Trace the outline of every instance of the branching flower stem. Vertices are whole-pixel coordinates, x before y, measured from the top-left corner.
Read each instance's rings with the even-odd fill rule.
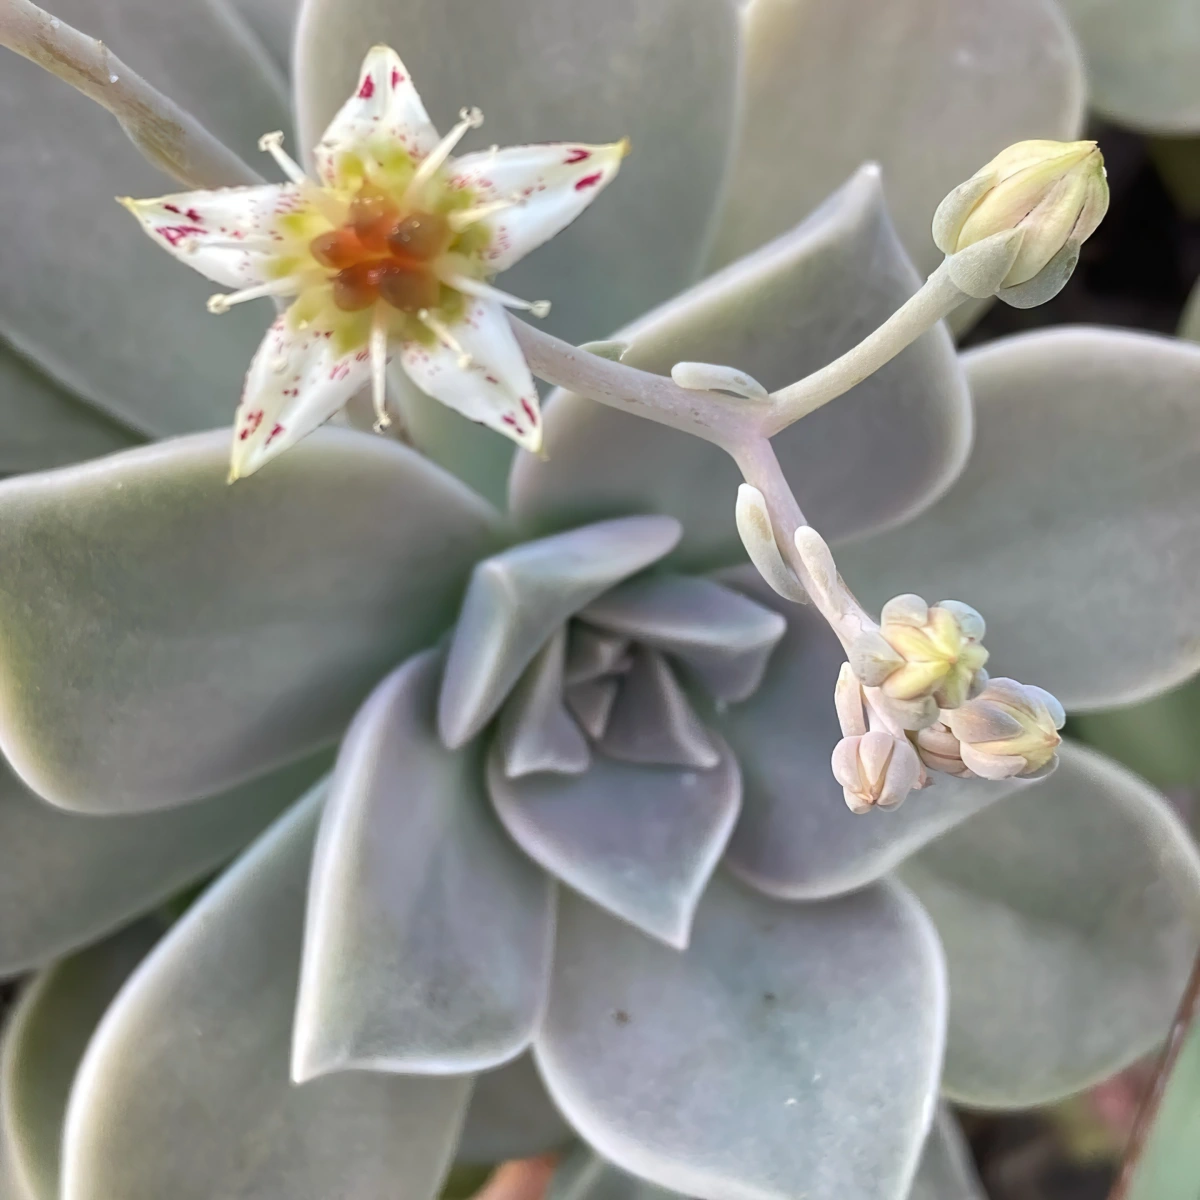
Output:
[[[531,370],[543,380],[615,408],[713,442],[732,456],[746,480],[763,494],[781,554],[844,645],[875,624],[836,573],[818,580],[793,535],[808,523],[784,476],[770,438],[868,377],[967,299],[942,266],[896,313],[855,347],[825,367],[763,399],[734,398],[714,391],[684,389],[669,379],[589,353],[509,316]],[[259,183],[262,179],[197,121],[110,53],[107,47],[25,0],[0,0],[0,42],[68,83],[113,114],[146,158],[189,188],[211,188]]]
[[[774,435],[847,391],[874,373],[968,298],[952,281],[945,260],[930,276],[922,287],[887,320],[859,343],[834,361],[801,380],[774,393],[766,433]]]
[[[716,392],[680,388],[669,378],[648,373],[574,347],[509,315],[531,370],[542,379],[609,406],[691,434],[719,446],[732,456],[747,482],[763,494],[780,552],[845,648],[865,630],[876,625],[838,576],[829,590],[817,581],[794,540],[795,531],[808,523],[783,473],[769,438],[839,393],[833,390],[833,369],[847,390],[915,340],[965,297],[939,270],[893,317],[849,353],[808,379],[824,380],[811,393],[804,391],[808,378],[763,401],[729,397]],[[782,423],[775,403],[788,393],[799,395],[803,413]]]
[[[263,179],[206,129],[201,123],[149,84],[113,54],[103,43],[81,32],[26,0],[0,0],[0,44],[36,63],[109,111],[149,162],[190,189],[263,183]]]

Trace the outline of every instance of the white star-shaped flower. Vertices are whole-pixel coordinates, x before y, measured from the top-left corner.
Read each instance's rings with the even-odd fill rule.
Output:
[[[272,325],[251,364],[235,421],[230,480],[251,474],[334,415],[371,380],[379,429],[386,424],[385,368],[394,350],[413,384],[439,401],[536,452],[543,438],[537,391],[504,311],[506,305],[543,315],[549,305],[523,301],[497,289],[488,282],[573,221],[615,175],[629,143],[596,146],[565,143],[525,146],[450,157],[462,135],[482,122],[478,110],[462,111],[460,124],[440,139],[401,60],[389,47],[377,46],[367,54],[355,92],[336,115],[315,150],[316,182],[283,152],[281,134],[267,134],[259,144],[276,158],[290,179],[284,184],[185,193],[148,200],[123,200],[154,240],[204,276],[238,291],[211,297],[209,310],[223,313],[231,304],[263,296],[295,296],[294,302]]]

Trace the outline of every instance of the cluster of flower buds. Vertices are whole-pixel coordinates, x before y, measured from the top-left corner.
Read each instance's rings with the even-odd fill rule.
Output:
[[[1096,230],[1108,207],[1109,195],[1102,155],[1092,140],[1067,143],[1037,140],[1011,145],[944,199],[936,211],[933,223],[934,242],[946,254],[950,278],[961,291],[980,298],[995,295],[1016,308],[1029,308],[1045,302],[1061,291],[1077,264],[1082,243]]]
[[[1040,778],[1053,770],[1065,715],[1059,702],[1045,690],[1009,679],[990,679],[983,667],[989,656],[982,644],[986,624],[974,608],[948,600],[929,606],[916,595],[902,595],[884,605],[879,629],[865,631],[851,645],[835,691],[835,703],[843,735],[832,756],[833,774],[842,787],[847,805],[854,813],[897,806],[910,791],[929,785],[929,771],[961,778]]]

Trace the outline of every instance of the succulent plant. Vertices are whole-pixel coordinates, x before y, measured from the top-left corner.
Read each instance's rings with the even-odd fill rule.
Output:
[[[583,1142],[562,1164],[550,1192],[562,1200],[656,1192],[725,1199],[959,1200],[975,1186],[942,1097],[982,1107],[1021,1107],[1060,1098],[1131,1061],[1161,1037],[1200,932],[1200,853],[1156,791],[1103,755],[1060,741],[1069,712],[1151,697],[1200,667],[1193,585],[1200,564],[1200,349],[1163,338],[1085,327],[1018,336],[957,356],[940,318],[1037,281],[1062,286],[1060,252],[1091,232],[1082,201],[1070,219],[1049,202],[1033,261],[1013,275],[1027,230],[1022,221],[963,237],[961,221],[940,265],[927,231],[939,199],[1012,141],[1075,136],[1082,107],[1077,52],[1061,16],[1032,0],[931,23],[912,61],[878,58],[889,46],[888,21],[919,22],[939,5],[890,0],[887,16],[861,30],[840,4],[728,0],[517,4],[304,0],[293,58],[300,146],[357,86],[359,61],[376,42],[402,46],[437,120],[474,99],[506,140],[631,135],[635,154],[597,205],[512,274],[521,294],[552,297],[548,335],[513,325],[537,375],[561,389],[545,402],[543,460],[388,378],[412,446],[351,427],[319,429],[249,478],[227,485],[229,418],[256,336],[249,310],[206,322],[197,287],[116,208],[111,192],[162,191],[110,121],[55,80],[10,62],[0,83],[6,153],[38,163],[15,194],[0,252],[20,256],[0,308],[13,425],[0,489],[0,975],[41,968],[17,1007],[0,1060],[0,1196],[4,1200],[399,1196],[427,1200],[442,1188],[452,1164],[488,1164]],[[65,2],[58,20],[0,8],[0,34],[34,21],[41,54],[78,86],[108,98],[137,144],[177,174],[206,187],[249,180],[186,123],[130,125],[129,91],[144,85],[92,43],[69,43],[62,21],[109,23],[105,40],[240,152],[285,122],[278,108],[290,5],[269,0],[188,4],[157,26],[150,0],[120,0],[101,15]],[[834,130],[795,120],[819,97],[847,119]],[[964,62],[973,120],[952,110]],[[1024,64],[1020,93],[985,70]],[[902,80],[909,106],[872,103]],[[379,391],[346,424],[378,420]]]

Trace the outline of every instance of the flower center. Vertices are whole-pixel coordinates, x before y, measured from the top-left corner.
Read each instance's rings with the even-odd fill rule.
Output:
[[[365,183],[351,201],[346,224],[312,238],[309,249],[316,262],[338,273],[332,279],[334,304],[347,313],[362,310],[381,300],[401,312],[414,313],[437,306],[441,285],[433,264],[449,247],[455,233],[446,217],[438,213],[416,210],[404,212],[386,192]]]

